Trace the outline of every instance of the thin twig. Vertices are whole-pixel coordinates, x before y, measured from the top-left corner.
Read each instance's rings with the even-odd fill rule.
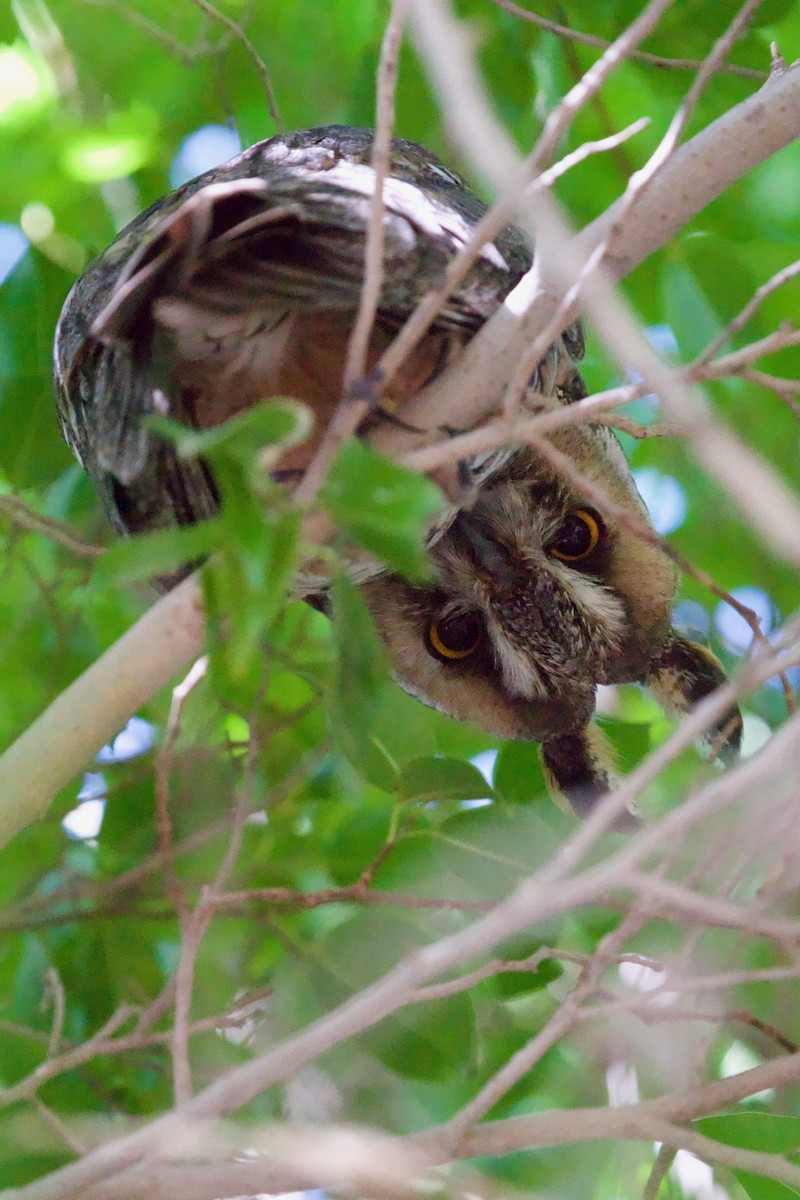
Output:
[[[725,1165],[781,1181],[796,1190],[800,1186],[800,1167],[788,1161],[783,1155],[736,1148],[723,1144],[687,1128],[647,1116],[640,1122],[641,1137],[650,1141],[655,1140],[688,1150],[700,1159]]]
[[[207,0],[188,0],[208,16],[225,26],[237,41],[242,45],[253,62],[260,77],[267,101],[269,113],[279,133],[284,129],[278,110],[268,69],[255,47],[237,21],[219,10]]]
[[[683,101],[674,115],[661,142],[643,169],[630,178],[625,193],[632,193],[634,197],[640,195],[675,150],[707,84],[735,43],[744,34],[750,21],[764,0],[746,0],[723,33],[716,41],[710,52],[700,65],[696,75]]]
[[[566,843],[557,859],[549,862],[532,878],[523,882],[511,896],[469,926],[406,958],[381,980],[257,1058],[230,1071],[191,1101],[180,1114],[169,1114],[88,1154],[80,1163],[72,1164],[21,1190],[16,1200],[61,1200],[141,1161],[153,1148],[166,1146],[170,1138],[187,1129],[187,1121],[203,1123],[232,1109],[347,1038],[363,1032],[405,1004],[418,988],[553,913],[598,898],[606,888],[617,888],[636,862],[649,862],[654,847],[672,843],[676,826],[686,830],[694,821],[752,787],[754,765],[761,789],[768,785],[771,771],[785,769],[788,755],[793,763],[800,729],[796,718],[777,733],[762,751],[758,762],[748,761],[673,812],[605,860],[574,877],[570,876],[615,811],[609,801]],[[800,1056],[790,1056],[761,1068],[681,1094],[677,1103],[656,1102],[651,1111],[679,1121],[687,1104],[692,1117],[712,1100],[716,1105],[800,1074]],[[735,927],[744,921],[741,909],[730,902],[721,913],[721,902],[680,893],[681,908],[706,916],[723,916]],[[701,704],[685,726],[701,725],[719,705],[730,705],[733,688],[723,689]],[[753,925],[767,936],[799,938],[797,924],[760,918]],[[644,878],[635,890],[646,893],[656,881]],[[463,1151],[471,1154],[478,1131],[471,1132]],[[671,754],[685,735],[685,729],[672,736]],[[634,773],[641,779],[656,757]],[[486,1138],[491,1126],[479,1126],[480,1137]],[[625,798],[625,784],[614,799]],[[671,891],[668,902],[677,900]]]
[[[693,366],[697,368],[711,361],[724,347],[750,320],[765,299],[786,283],[800,274],[800,258],[773,275],[767,282],[757,288],[748,302],[742,309],[709,344],[695,360]]]
[[[715,68],[739,37],[762,0],[748,0],[716,43],[702,64],[686,96],[673,117],[664,136],[643,167],[630,176],[620,206],[617,224],[623,228],[629,213],[642,199],[675,151],[701,95]],[[534,368],[580,304],[583,290],[591,278],[599,274],[608,256],[613,230],[609,230],[607,236],[593,249],[576,278],[567,289],[550,321],[520,356],[507,386],[503,409],[505,415],[511,420],[515,417]],[[547,126],[542,141],[546,138]]]
[[[666,1177],[677,1155],[677,1148],[663,1142],[659,1147],[654,1162],[642,1193],[642,1200],[656,1200],[659,1191],[662,1183]]]
[[[200,43],[193,47],[184,46],[175,39],[157,24],[122,0],[79,0],[84,5],[105,9],[120,16],[133,26],[140,29],[175,55],[184,67],[190,67],[200,58],[221,48]]]
[[[73,533],[69,527],[38,512],[23,501],[12,495],[0,495],[0,512],[7,516],[17,525],[33,533],[40,534],[74,554],[82,557],[94,558],[103,554],[103,548],[84,542]]]
[[[503,10],[563,39],[600,49],[606,49],[611,43],[601,37],[573,29],[550,20],[521,7],[510,0],[492,0]],[[653,54],[637,48],[631,51],[628,58],[661,68],[683,70],[696,70],[702,67],[704,60],[683,59]],[[727,63],[719,63],[716,68],[718,73],[726,73],[740,77],[762,81],[767,77],[767,72]]]
[[[169,812],[169,793],[174,751],[180,732],[183,709],[190,694],[206,673],[208,661],[204,655],[196,661],[183,681],[173,689],[167,726],[166,739],[156,765],[156,795],[159,844],[170,895],[174,903],[180,926],[182,946],[175,977],[174,998],[174,1018],[171,1043],[175,1103],[179,1107],[191,1098],[192,1086],[188,1044],[194,961],[199,938],[195,938],[196,924],[194,914],[190,913],[183,888],[178,877],[172,845],[172,827]]]
[[[364,278],[356,320],[348,343],[341,397],[324,433],[320,444],[294,494],[295,504],[305,507],[313,501],[342,442],[356,431],[377,397],[376,391],[366,378],[367,355],[383,284],[384,222],[384,184],[390,168],[394,107],[400,47],[410,0],[392,0],[392,8],[383,39],[376,84],[376,125],[372,154],[374,181],[365,247]]]
[[[383,260],[385,239],[384,218],[385,214],[384,187],[390,168],[400,47],[407,18],[409,0],[393,0],[382,43],[376,82],[376,116],[371,165],[374,173],[374,181],[364,255],[364,279],[355,322],[349,339],[343,377],[343,393],[346,397],[366,375],[368,348],[376,317],[384,276]]]
[[[619,132],[593,141],[588,141],[564,156],[552,166],[542,171],[532,186],[539,188],[549,188],[561,177],[576,166],[595,154],[615,149],[650,125],[650,117],[641,117]]]
[[[456,899],[414,896],[409,894],[367,889],[359,882],[353,885],[323,889],[308,893],[293,889],[280,887],[249,889],[245,891],[222,893],[214,897],[213,903],[216,908],[246,911],[251,904],[264,904],[290,908],[300,911],[312,909],[329,904],[353,903],[365,906],[396,906],[401,908],[438,911],[488,912],[493,906],[493,902],[470,899]]]
[[[64,988],[57,970],[53,967],[49,967],[44,975],[45,989],[44,1003],[48,1003],[52,1006],[53,1017],[47,1052],[48,1058],[55,1056],[60,1048],[63,1032],[66,1007]]]
[[[796,418],[800,421],[800,402],[795,398],[800,392],[800,381],[780,378],[755,368],[746,368],[738,372],[739,378],[772,391],[785,404]]]
[[[42,1101],[38,1094],[34,1094],[30,1099],[42,1119],[70,1149],[75,1155],[81,1155],[87,1153],[88,1147],[84,1142],[77,1138],[67,1124],[50,1108]]]

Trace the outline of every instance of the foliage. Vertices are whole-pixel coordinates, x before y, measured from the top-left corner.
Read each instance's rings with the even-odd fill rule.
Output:
[[[535,748],[496,740],[424,708],[393,685],[359,594],[342,575],[333,590],[335,622],[283,594],[298,553],[299,522],[253,465],[252,442],[292,437],[288,426],[237,428],[212,449],[227,498],[222,517],[202,529],[119,547],[95,561],[2,517],[0,738],[5,746],[148,605],[153,595],[143,578],[218,548],[204,583],[211,621],[211,671],[187,698],[175,746],[94,765],[106,803],[101,832],[88,840],[69,838],[59,821],[76,806],[79,780],[58,796],[49,817],[0,853],[0,1088],[13,1088],[50,1053],[63,1053],[93,1035],[124,1003],[146,1007],[167,986],[181,951],[175,896],[194,900],[225,858],[236,803],[269,815],[245,823],[228,890],[272,889],[217,912],[198,951],[191,1019],[216,1018],[191,1040],[197,1087],[271,1042],[304,1027],[427,941],[461,929],[525,875],[553,859],[574,823],[548,800]],[[244,145],[275,132],[255,65],[232,33],[187,1],[21,0],[0,15],[0,221],[24,230],[30,246],[0,285],[0,488],[94,544],[111,543],[90,486],[59,438],[51,398],[49,345],[60,306],[78,271],[130,217],[165,192],[184,138],[210,123],[237,130]],[[339,1118],[403,1133],[451,1118],[552,1016],[575,962],[621,920],[617,906],[578,909],[503,947],[503,958],[521,961],[547,947],[532,970],[491,973],[467,991],[413,1005],[336,1049],[321,1062],[329,1088],[275,1085],[248,1104],[246,1118]],[[623,285],[643,324],[671,329],[680,361],[688,361],[723,329],[761,283],[793,258],[798,232],[798,143],[731,188]],[[388,6],[378,0],[227,0],[219,9],[241,23],[265,60],[286,127],[373,123],[374,78]],[[115,1115],[150,1117],[172,1104],[172,1064],[166,1039],[154,1037],[125,1054],[95,1057],[35,1088],[44,1110],[21,1099],[0,1109],[0,1182],[19,1187],[75,1157],[45,1113],[76,1129],[105,1130]],[[796,605],[797,577],[762,545],[680,441],[621,435],[632,464],[678,481],[687,505],[672,545],[724,589],[762,588],[773,626]],[[632,60],[576,118],[563,151],[622,128],[644,113],[653,124],[635,139],[577,166],[557,186],[573,224],[583,226],[617,196],[662,135],[692,75]],[[597,50],[544,32],[484,0],[462,0],[496,110],[523,150],[533,142],[545,114],[597,56]],[[322,499],[343,535],[409,573],[424,571],[421,526],[439,504],[435,488],[354,443],[346,444]],[[481,1168],[528,1192],[605,1197],[642,1185],[653,1157],[652,1138],[626,1146],[604,1142],[482,1161]],[[606,1102],[603,1042],[579,1036],[552,1049],[490,1111],[492,1118]],[[706,389],[713,406],[790,482],[798,467],[797,412],[748,381],[726,379]],[[674,4],[645,48],[668,57],[702,59],[739,4],[683,0]],[[458,164],[415,52],[406,42],[401,57],[395,129]],[[667,725],[646,696],[624,687],[605,725],[627,770],[664,740]],[[789,0],[766,0],[731,60],[764,71],[773,38],[792,59],[800,43],[800,8]],[[799,1041],[797,991],[752,982],[730,991],[726,1004]],[[641,10],[639,0],[535,4],[541,15],[610,40]],[[689,578],[681,592],[717,654],[732,668],[745,643],[720,636],[718,598]],[[720,72],[709,81],[690,126],[698,129],[753,91],[754,80]],[[688,750],[648,787],[643,806],[661,813],[697,779],[699,758]],[[733,344],[767,335],[796,310],[800,285],[794,280],[768,298]],[[786,717],[782,693],[769,684],[744,700],[750,735],[762,738]],[[764,1054],[764,1035],[721,1018],[704,1051],[718,1065],[742,1041]],[[668,960],[684,943],[679,925],[646,926],[630,949]],[[643,1089],[656,1093],[671,1080],[662,1055],[631,1035]],[[591,392],[618,383],[621,372],[590,334],[585,373]],[[725,1143],[772,1151],[783,1136],[765,1115],[762,1136],[741,1140],[733,1124],[699,1129]],[[167,790],[176,875],[163,871],[153,799]],[[702,937],[703,970],[727,970],[735,946],[723,932]],[[739,1170],[723,1179],[732,1196],[787,1188]],[[142,711],[163,747],[171,696],[164,693]],[[764,360],[764,370],[800,378],[800,351],[794,347]],[[499,751],[491,788],[470,760],[495,748]],[[749,951],[763,969],[784,960],[764,943]],[[245,1031],[221,1028],[255,994]],[[363,903],[361,885],[402,899],[384,906]],[[627,411],[646,423],[655,411],[647,399]],[[167,1005],[148,1033],[169,1028]],[[794,1125],[778,1149],[796,1152]]]

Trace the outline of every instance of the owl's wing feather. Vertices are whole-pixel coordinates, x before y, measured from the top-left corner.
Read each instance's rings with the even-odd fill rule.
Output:
[[[152,471],[157,468],[174,478],[186,471],[185,496],[199,483],[147,429],[146,418],[157,409],[198,427],[213,425],[273,394],[291,394],[311,405],[321,428],[338,400],[347,342],[363,285],[365,243],[375,182],[369,131],[330,127],[272,139],[184,186],[137,218],[88,270],[67,299],[56,334],[56,378],[63,431],[98,486],[115,523],[132,530],[205,516],[214,499],[206,485],[199,489],[197,506],[174,501],[176,486],[167,488],[159,512],[152,506]],[[412,143],[395,140],[391,172],[384,185],[384,273],[370,360],[374,360],[424,295],[440,282],[451,258],[467,240],[486,208],[440,162]],[[448,339],[466,340],[497,308],[531,263],[531,247],[520,230],[510,227],[484,248],[463,282],[446,301],[433,326],[399,373],[388,400],[395,409],[428,382],[447,356]],[[582,351],[578,324],[549,353],[570,362]]]

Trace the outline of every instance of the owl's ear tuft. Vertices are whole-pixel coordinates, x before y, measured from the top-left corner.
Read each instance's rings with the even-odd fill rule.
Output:
[[[587,818],[601,799],[617,782],[613,747],[603,732],[595,724],[588,724],[582,729],[568,733],[551,736],[542,741],[541,751],[545,777],[554,799],[560,803],[565,800],[572,811],[581,818]],[[615,832],[631,832],[639,828],[640,822],[634,813],[627,811],[618,816],[612,827]]]
[[[709,649],[672,631],[649,665],[645,682],[664,711],[669,714],[684,714],[728,680],[721,662]],[[704,744],[716,758],[727,764],[737,761],[742,737],[742,717],[738,707],[733,706],[710,728],[704,739]]]

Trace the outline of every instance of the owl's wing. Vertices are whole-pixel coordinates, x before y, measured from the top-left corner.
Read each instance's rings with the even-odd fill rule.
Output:
[[[290,394],[310,404],[321,428],[338,400],[346,348],[363,281],[365,241],[374,183],[368,131],[335,128],[279,137],[257,145],[226,166],[198,178],[139,217],[89,269],[68,297],[57,329],[55,355],[59,411],[65,436],[95,481],[115,525],[130,531],[200,519],[214,511],[217,499],[212,478],[202,464],[178,461],[169,447],[149,434],[144,419],[157,410],[199,427],[213,426],[271,394]],[[426,292],[440,281],[448,262],[469,237],[484,208],[439,161],[411,143],[397,142],[384,193],[385,268],[371,355],[373,361]],[[484,248],[465,280],[443,306],[436,323],[394,381],[394,407],[422,388],[446,360],[454,341],[465,340],[488,318],[531,263],[531,250],[520,230],[511,228]],[[580,352],[580,327],[573,325],[552,353],[569,360]]]

